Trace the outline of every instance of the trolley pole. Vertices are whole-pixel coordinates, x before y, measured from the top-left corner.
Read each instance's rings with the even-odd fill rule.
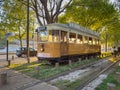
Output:
[[[29,0],[27,0],[27,36],[26,34],[27,38],[27,62],[30,63],[29,52]]]

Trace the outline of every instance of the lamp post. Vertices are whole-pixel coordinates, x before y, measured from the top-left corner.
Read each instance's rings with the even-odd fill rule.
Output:
[[[14,33],[6,33],[6,61],[8,62],[8,66],[10,66],[10,60],[8,58],[8,54],[9,50],[8,52],[9,48],[9,38],[10,36],[14,36]]]

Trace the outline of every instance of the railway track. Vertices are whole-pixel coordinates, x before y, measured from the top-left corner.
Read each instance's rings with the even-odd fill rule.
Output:
[[[94,64],[98,62],[100,61],[98,61],[96,62],[95,62],[85,65],[79,67],[71,70],[69,71],[64,72],[56,75],[49,78],[44,79],[40,81],[34,83],[33,81],[33,83],[29,83],[21,87],[16,88],[15,90],[23,90],[29,87],[31,87],[40,83],[44,82],[48,82],[52,80],[61,76],[69,74],[71,72],[73,72],[80,69],[86,68],[93,65]]]
[[[93,76],[92,74],[88,76],[90,77],[81,84],[79,84],[81,85],[74,89],[77,90],[81,90],[91,82],[101,75],[102,74],[110,70],[113,66],[117,64],[120,60],[117,60],[117,61],[111,64],[107,67],[99,72],[100,71],[94,72]]]
[[[88,65],[84,65],[77,68],[73,69],[69,71],[64,72],[51,77],[46,79],[44,79],[34,83],[35,82],[28,83],[25,85],[21,87],[16,88],[15,90],[23,90],[29,87],[31,87],[40,83],[44,82],[48,82],[57,78],[61,76],[67,75],[68,74],[77,70],[84,69],[90,67],[91,67],[95,64],[99,63],[103,61],[103,59],[101,59],[101,60],[87,64]],[[104,59],[108,59],[110,58],[106,58]]]

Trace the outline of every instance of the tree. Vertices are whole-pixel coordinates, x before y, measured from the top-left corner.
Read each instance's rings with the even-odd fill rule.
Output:
[[[38,21],[41,26],[45,25],[46,24],[54,23],[58,22],[58,17],[61,13],[65,11],[65,10],[70,4],[72,0],[65,0],[67,1],[63,0],[30,0],[30,8],[32,8],[32,9],[35,13]],[[22,4],[27,5],[26,0],[19,0]]]
[[[120,36],[119,38],[120,34],[120,29],[119,31],[120,27],[120,20],[119,22],[120,16],[120,0],[114,0],[117,2],[114,2],[116,9],[118,12],[118,19],[116,19],[114,25],[113,29],[115,29],[114,34],[114,42],[115,46],[120,46]],[[118,25],[118,23],[119,23],[119,24]]]
[[[18,0],[11,0],[13,1],[9,0],[5,0],[3,5],[3,9],[4,15],[1,17],[3,17],[2,22],[2,30],[6,32],[12,32],[16,33],[16,36],[14,38],[18,39],[20,41],[20,45],[22,48],[22,40],[26,38],[26,12],[27,14],[26,10],[28,10],[25,8],[27,7],[18,2]],[[34,20],[33,13],[31,10],[30,15],[31,17],[30,18],[31,22],[35,21]],[[31,29],[30,29],[32,33],[34,29],[32,31],[33,25],[30,26]],[[33,23],[29,23],[32,24],[33,24]]]
[[[115,6],[111,4],[107,1],[109,0],[73,0],[72,4],[68,7],[70,8],[67,8],[66,12],[62,17],[61,16],[59,20],[64,23],[67,22],[67,23],[70,22],[74,22],[81,25],[85,27],[87,27],[94,30],[98,31],[107,24],[108,21],[112,19],[116,11],[114,7]]]
[[[114,46],[119,46],[120,44],[120,36],[119,38],[120,34],[120,23],[119,18],[115,18],[111,26],[107,28],[109,28],[109,33],[111,36],[110,42],[112,42]]]

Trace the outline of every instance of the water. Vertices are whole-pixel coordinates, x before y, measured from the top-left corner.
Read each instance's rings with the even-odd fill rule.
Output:
[[[16,50],[21,46],[17,45],[9,45],[8,52],[16,52]],[[6,51],[6,46],[4,49],[0,49],[0,54],[1,52],[5,53]],[[35,50],[37,50],[36,44],[34,47]],[[33,48],[33,45],[30,45],[31,48]],[[23,47],[25,47],[24,45]]]
[[[9,45],[8,52],[16,52],[16,51],[19,47],[20,46],[14,45]],[[6,52],[6,48],[7,50],[6,46],[4,49],[0,49],[0,52],[4,52],[2,53]]]

